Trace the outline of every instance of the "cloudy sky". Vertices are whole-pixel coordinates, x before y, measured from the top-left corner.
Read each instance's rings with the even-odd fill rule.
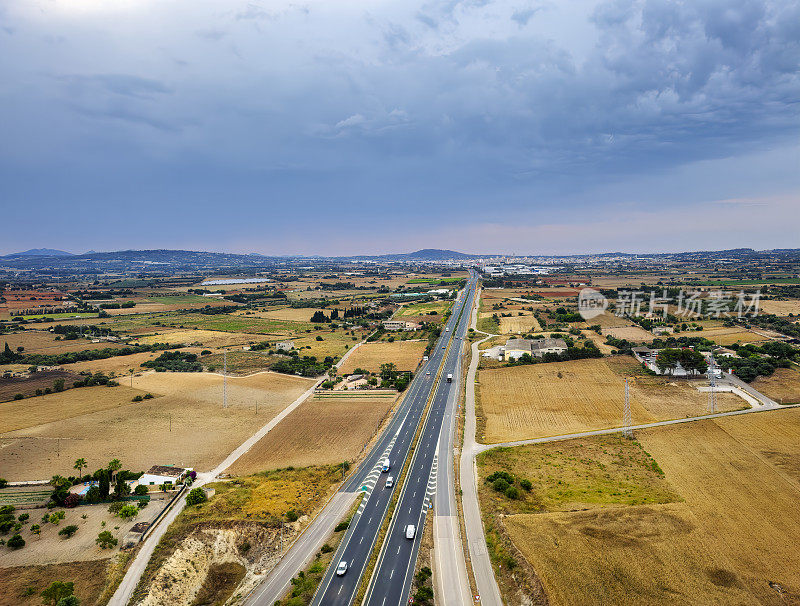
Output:
[[[180,248],[276,254],[337,254],[409,251],[424,247],[451,248],[467,252],[554,253],[800,247],[800,2],[747,0],[549,0],[3,0],[0,5],[0,206],[4,226],[0,254],[41,246],[76,251],[133,248]]]

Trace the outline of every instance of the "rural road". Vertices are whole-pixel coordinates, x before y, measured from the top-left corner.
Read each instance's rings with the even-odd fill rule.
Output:
[[[176,501],[170,510],[160,521],[157,526],[145,540],[116,591],[108,603],[109,606],[124,606],[128,604],[156,546],[170,525],[184,508],[186,494]],[[325,378],[323,377],[237,448],[215,468],[209,472],[199,473],[192,487],[200,487],[214,480],[244,454],[312,394]],[[362,343],[358,343],[346,353],[336,365],[337,369]]]
[[[465,400],[465,419],[463,443],[460,464],[460,484],[462,492],[462,505],[466,538],[477,591],[482,605],[502,606],[502,600],[488,553],[477,492],[477,474],[475,466],[475,457],[480,451],[480,445],[476,443],[475,379],[480,357],[478,345],[495,335],[489,335],[483,339],[472,344],[470,363],[466,377]],[[472,319],[472,326],[476,329],[478,308],[476,305]]]

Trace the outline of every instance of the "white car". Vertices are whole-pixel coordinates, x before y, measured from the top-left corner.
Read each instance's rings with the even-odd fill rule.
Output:
[[[388,476],[386,481],[385,484],[385,488],[390,488],[393,486],[394,482],[393,476]]]
[[[407,539],[412,539],[414,538],[416,529],[414,525],[410,524],[406,527],[405,531],[405,535]]]
[[[426,376],[431,376],[431,372],[429,370],[426,374]]]
[[[336,575],[339,576],[343,576],[346,572],[348,568],[347,562],[343,560],[339,564],[336,570]]]

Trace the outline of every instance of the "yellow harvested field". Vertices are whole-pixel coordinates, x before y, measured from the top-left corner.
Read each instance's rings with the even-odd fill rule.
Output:
[[[158,357],[163,352],[142,352],[144,353],[133,354],[125,356],[117,356],[100,360],[86,361],[62,365],[63,369],[69,371],[79,373],[83,371],[96,372],[102,372],[106,374],[114,373],[118,375],[127,374],[130,368],[137,372],[141,372],[145,370],[140,365],[144,362]]]
[[[787,316],[791,313],[795,315],[800,315],[800,300],[794,299],[782,301],[778,300],[766,300],[762,299],[759,303],[759,312],[781,316]]]
[[[423,341],[396,341],[391,343],[387,342],[365,343],[350,355],[340,369],[339,374],[350,374],[357,368],[361,368],[371,372],[379,372],[381,364],[393,362],[398,370],[412,371],[416,369],[423,356],[427,343]]]
[[[95,343],[86,339],[80,339],[61,341],[55,341],[55,335],[46,331],[28,330],[21,332],[0,335],[0,350],[7,343],[11,349],[15,350],[19,347],[24,347],[24,354],[58,354],[86,350],[123,347],[125,345],[102,341]]]
[[[778,402],[782,404],[787,404],[800,403],[800,372],[794,369],[777,368],[771,376],[767,377],[761,376],[751,383],[752,387]]]
[[[763,426],[753,434],[747,426],[732,429],[740,419],[748,424],[753,422],[748,414],[746,419],[738,418],[721,423],[706,421],[639,432],[638,438],[663,469],[669,482],[685,500],[712,553],[727,561],[729,570],[751,596],[747,603],[777,604],[796,603],[800,598],[800,513],[800,487],[797,480],[759,455],[757,451],[773,448],[771,433],[763,431]],[[796,457],[800,426],[795,422],[782,442],[792,444],[783,455]],[[756,416],[781,415],[761,422],[778,422],[787,411],[760,413]],[[786,602],[768,583],[777,582],[787,591]],[[742,433],[750,436],[746,445],[740,440]]]
[[[478,392],[481,420],[485,421],[484,442],[491,443],[520,440],[622,426],[625,377],[631,377],[630,386],[632,420],[635,425],[660,420],[705,415],[708,395],[695,389],[698,382],[642,375],[639,365],[631,357],[614,357],[480,370]],[[717,396],[717,411],[736,410],[746,407],[746,403],[734,394],[720,392]]]
[[[118,457],[125,467],[139,471],[156,464],[172,464],[193,467],[200,471],[210,469],[311,386],[314,380],[273,373],[262,373],[241,378],[228,377],[228,409],[222,407],[222,376],[205,373],[151,373],[134,378],[134,391],[122,386],[114,388],[97,387],[92,390],[105,390],[108,394],[98,406],[107,406],[105,410],[89,411],[57,421],[46,421],[45,414],[57,414],[42,410],[43,423],[0,434],[0,467],[8,480],[24,480],[48,478],[55,473],[70,475],[71,461],[84,456],[93,466]],[[138,403],[121,403],[107,400],[118,389],[120,394],[150,392],[158,397]],[[53,395],[64,397],[84,390],[78,389]],[[63,414],[59,400],[51,398],[50,402]],[[27,405],[34,403],[38,397],[22,401]],[[254,408],[258,401],[258,415]]]
[[[515,333],[525,333],[542,330],[536,318],[527,311],[528,315],[518,316],[516,311],[512,313],[516,314],[511,317],[499,317],[500,332],[504,334]]]
[[[693,512],[684,503],[658,504],[579,511],[515,515],[502,519],[512,541],[535,570],[545,589],[549,604],[557,606],[597,604],[638,605],[742,605],[754,603],[751,596],[737,584],[736,576],[727,569],[726,558],[715,554],[705,536],[697,530]]]
[[[205,330],[199,329],[197,330],[181,330],[167,331],[154,335],[145,336],[137,339],[137,343],[148,345],[159,343],[166,343],[174,345],[187,345],[198,344],[205,347],[225,347],[265,341],[265,335]]]
[[[65,391],[0,404],[0,434],[16,430],[59,421],[129,404],[134,396],[144,394],[144,391],[122,385],[115,387],[99,386],[69,389]]]
[[[624,339],[633,342],[647,342],[652,341],[655,337],[652,333],[643,329],[638,326],[622,326],[624,327],[604,328],[602,330],[602,334],[606,336],[610,335],[618,339]],[[588,323],[595,324],[594,320],[592,320]]]
[[[714,422],[736,440],[750,449],[783,473],[800,483],[800,432],[800,409],[786,409],[771,412],[767,414],[754,414],[718,419]]]
[[[702,337],[710,340],[721,346],[729,346],[735,343],[756,343],[769,340],[769,338],[758,334],[750,330],[737,327],[713,327],[700,331],[678,332],[674,336],[679,336]]]
[[[626,318],[616,316],[605,311],[604,313],[594,318],[588,319],[587,324],[592,325],[599,325],[603,328],[611,328],[631,326],[631,322]]]
[[[482,416],[485,420],[484,442],[491,443],[518,440],[619,426],[622,420],[624,382],[601,358],[557,363],[540,364],[481,370],[478,377],[478,395]],[[635,400],[631,406],[633,423],[646,423],[655,419]]]
[[[374,397],[367,393],[352,395],[342,394],[316,394],[303,403],[262,439],[231,468],[231,474],[245,475],[276,468],[334,464],[354,460],[377,431],[378,423],[386,417],[396,400],[395,394]]]

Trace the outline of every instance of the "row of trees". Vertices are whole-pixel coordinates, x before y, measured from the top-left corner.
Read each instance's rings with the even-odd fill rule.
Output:
[[[660,351],[657,356],[655,362],[656,365],[662,373],[671,374],[676,370],[679,364],[683,369],[692,374],[698,373],[702,374],[707,371],[708,365],[702,353],[689,348],[683,349],[665,348]]]

